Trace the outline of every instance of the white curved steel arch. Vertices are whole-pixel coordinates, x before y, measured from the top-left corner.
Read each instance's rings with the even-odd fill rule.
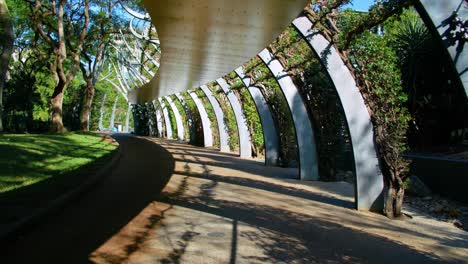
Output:
[[[150,17],[148,13],[142,14],[138,12],[133,10],[124,4],[123,4],[120,2],[121,5],[124,9],[126,11],[131,15],[136,18],[143,20],[149,21],[149,22],[151,21]]]
[[[176,120],[177,132],[177,139],[181,141],[183,141],[185,137],[185,131],[181,115],[177,107],[170,96],[166,96],[163,98],[165,98],[171,108],[173,113]]]
[[[218,126],[219,135],[220,141],[220,151],[224,152],[228,152],[230,151],[228,130],[224,120],[224,114],[222,109],[219,103],[216,98],[211,91],[206,85],[201,85],[203,86],[199,86],[208,99],[215,113],[216,118]]]
[[[280,147],[279,144],[279,138],[277,130],[270,109],[266,100],[260,88],[250,85],[251,79],[249,76],[246,76],[242,67],[240,67],[235,70],[236,73],[243,82],[245,87],[247,88],[254,101],[257,111],[260,117],[263,132],[265,153],[265,166],[277,166],[278,164]]]
[[[268,68],[278,83],[286,99],[292,116],[295,129],[299,155],[299,175],[300,179],[309,180],[319,180],[318,160],[314,133],[313,126],[302,98],[297,88],[289,75],[285,72],[283,67],[279,61],[266,49],[265,49],[258,55]]]
[[[213,135],[211,127],[211,122],[209,118],[205,108],[202,102],[198,97],[195,91],[187,91],[194,102],[200,115],[202,123],[203,134],[204,138],[204,146],[207,147],[212,147],[213,145]]]
[[[192,140],[196,137],[194,124],[193,121],[193,116],[192,116],[188,107],[185,101],[185,100],[180,93],[176,93],[175,96],[182,106],[183,109],[187,120],[189,131],[187,141],[191,141]]]
[[[166,130],[166,138],[171,139],[173,138],[173,134],[171,120],[170,122],[169,112],[166,105],[165,104],[161,97],[157,99],[158,100],[162,110],[163,114],[164,121]]]
[[[441,40],[446,49],[447,53],[450,57],[456,72],[458,73],[458,77],[465,91],[466,98],[468,98],[468,52],[466,45],[468,42],[468,2],[465,0],[446,0],[442,1],[428,0],[420,0],[416,2],[416,8],[429,29]]]
[[[160,109],[159,111],[158,102],[155,100],[152,101],[155,111],[156,118],[157,124],[157,128],[158,130],[157,137],[162,138],[164,137],[163,130],[163,121],[161,113]]]
[[[374,135],[372,122],[364,100],[354,79],[334,47],[322,35],[312,28],[314,24],[306,17],[299,17],[293,21],[293,24],[303,36],[319,59],[331,78],[340,99],[346,118],[351,138],[354,157],[354,165],[356,173],[355,194],[356,208],[360,210],[379,210],[383,209],[383,195],[384,185],[383,176],[379,168],[379,163],[377,151],[374,141]]]
[[[216,81],[220,86],[227,97],[230,105],[234,113],[238,130],[239,144],[239,152],[241,158],[252,158],[252,152],[251,139],[250,132],[247,126],[247,122],[243,112],[241,104],[236,96],[227,83],[223,78],[216,79]]]

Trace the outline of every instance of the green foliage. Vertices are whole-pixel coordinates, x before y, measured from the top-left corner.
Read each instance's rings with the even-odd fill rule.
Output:
[[[227,97],[224,92],[221,88],[216,82],[212,82],[207,85],[212,92],[216,98],[222,109],[224,116],[224,122],[226,126],[229,137],[229,142],[230,150],[235,152],[238,151],[239,145],[239,137],[237,125],[235,115],[230,103]]]
[[[241,99],[244,114],[247,120],[248,125],[255,151],[254,156],[265,155],[264,150],[264,140],[263,131],[259,114],[258,115],[257,109],[249,91],[245,88],[237,90],[238,95]]]
[[[294,125],[288,104],[276,80],[269,70],[257,56],[244,65],[244,72],[252,78],[252,85],[260,88],[266,100],[269,105],[279,134],[280,146],[280,158],[279,162],[281,166],[286,167],[294,166],[297,164],[298,156],[297,143]]]
[[[154,137],[158,135],[157,121],[156,118],[156,111],[152,102],[145,104],[147,109],[148,117],[148,122],[149,136],[150,136]]]
[[[133,104],[132,106],[132,110],[134,121],[134,131],[136,135],[143,136],[148,136],[150,132],[149,129],[148,122],[149,124],[149,116],[148,109],[146,105],[138,104]]]
[[[63,107],[63,118],[64,124],[67,128],[68,131],[76,131],[80,129],[80,115],[83,102],[83,80],[78,76],[73,79],[64,92]]]
[[[404,179],[407,176],[408,162],[400,155],[407,149],[406,134],[411,117],[405,105],[407,100],[407,97],[403,90],[401,83],[401,73],[398,66],[397,56],[390,46],[386,38],[369,32],[365,32],[352,43],[352,48],[355,58],[359,63],[357,69],[367,84],[365,94],[366,101],[368,106],[372,112],[371,118],[376,128],[376,138],[379,148],[380,157],[384,168],[382,171],[386,177],[387,181],[394,178],[401,185]]]
[[[255,157],[261,155],[265,155],[264,150],[264,142],[263,131],[260,118],[258,114],[256,106],[254,101],[248,90],[244,85],[242,81],[235,73],[236,72],[231,72],[225,79],[230,86],[231,90],[235,93],[236,97],[240,100],[242,108],[243,113],[246,119],[250,134],[252,142],[252,155]]]
[[[94,99],[91,106],[90,121],[90,131],[98,131],[99,129],[98,125],[101,114],[102,99],[105,97],[104,105],[103,110],[103,119],[102,121],[104,129],[108,129],[110,125],[110,122],[114,104],[116,97],[119,97],[115,113],[114,125],[121,125],[125,127],[128,108],[128,104],[125,98],[109,83],[105,81],[98,81],[95,86],[95,92]],[[130,128],[134,123],[130,120],[129,124]],[[133,119],[132,115],[130,115],[130,119]]]
[[[171,124],[172,132],[172,137],[173,139],[177,139],[177,136],[178,130],[176,121],[175,116],[170,105],[166,99],[164,97],[162,100],[166,106],[167,112],[169,115],[169,119]]]
[[[19,188],[55,177],[61,177],[72,172],[85,165],[95,161],[100,158],[111,153],[117,147],[103,140],[101,135],[93,134],[81,134],[67,133],[62,135],[18,135],[12,134],[0,135],[0,193]]]
[[[424,149],[439,145],[459,144],[468,138],[467,134],[457,137],[453,137],[454,131],[464,131],[468,126],[468,103],[465,99],[463,88],[457,80],[457,76],[453,73],[450,59],[432,36],[416,12],[412,10],[405,10],[401,16],[389,19],[384,25],[386,33],[385,37],[398,56],[398,64],[402,73],[402,85],[404,90],[408,95],[408,101],[407,106],[413,118],[410,124],[409,137],[410,146],[415,149]]]
[[[43,132],[47,130],[50,116],[49,105],[48,99],[52,93],[55,84],[47,70],[39,65],[36,70],[31,72],[24,67],[29,67],[28,62],[24,66],[19,62],[13,62],[13,68],[10,72],[11,79],[6,84],[4,91],[4,110],[3,114],[4,122],[4,126],[6,131],[19,133],[24,132]]]
[[[369,30],[376,29],[376,27],[380,27],[385,21],[393,16],[398,16],[407,8],[414,4],[414,0],[382,0],[378,3],[370,7],[369,12],[365,13],[361,13],[350,11],[344,12],[345,16],[338,16],[341,22],[339,31],[336,37],[338,46],[342,49],[347,49],[355,38],[361,36],[359,35]],[[342,21],[348,21],[345,23]]]
[[[345,171],[353,171],[353,166],[350,164],[353,158],[351,152],[345,150],[350,148],[349,132],[347,128],[346,121],[338,95],[334,86],[330,78],[322,66],[320,61],[307,43],[291,25],[277,39],[274,43],[270,46],[276,57],[282,62],[285,69],[290,75],[299,91],[307,109],[314,127],[315,140],[317,144],[320,176],[322,180],[335,180],[335,175],[338,170]]]
[[[187,121],[189,124],[190,144],[198,146],[204,146],[203,126],[200,115],[195,103],[191,97],[187,92],[183,92],[181,95],[186,105],[188,113],[187,114]]]
[[[184,138],[189,140],[190,142],[190,134],[189,121],[187,117],[187,115],[182,105],[178,99],[175,95],[171,95],[168,97],[170,97],[180,114],[184,128]]]
[[[220,139],[218,125],[215,113],[213,108],[211,104],[203,91],[199,88],[195,90],[195,91],[198,97],[202,102],[204,106],[211,124],[211,128],[213,136],[213,146],[217,148],[221,147],[220,146]]]

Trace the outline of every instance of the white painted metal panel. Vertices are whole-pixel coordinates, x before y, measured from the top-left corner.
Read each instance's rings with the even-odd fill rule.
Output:
[[[149,101],[155,98],[198,87],[225,75],[253,57],[276,38],[306,6],[308,0],[206,0],[144,0],[143,2],[157,30],[161,46],[161,66],[156,77],[143,87],[131,92],[130,97],[131,102],[142,102]]]

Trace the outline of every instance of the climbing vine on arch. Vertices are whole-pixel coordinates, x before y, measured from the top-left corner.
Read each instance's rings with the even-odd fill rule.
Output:
[[[297,167],[298,163],[298,152],[296,136],[293,120],[286,100],[276,80],[269,70],[259,58],[255,57],[243,66],[245,74],[251,76],[251,85],[254,86],[259,87],[265,98],[269,106],[279,135],[278,135],[280,142],[279,164],[284,167]]]

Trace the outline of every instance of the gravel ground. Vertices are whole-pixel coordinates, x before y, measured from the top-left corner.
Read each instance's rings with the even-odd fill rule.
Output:
[[[468,205],[443,197],[433,194],[435,195],[423,197],[419,197],[407,195],[404,202],[406,208],[411,208],[410,210],[429,218],[437,220],[451,223],[458,228],[463,230],[468,231]]]

